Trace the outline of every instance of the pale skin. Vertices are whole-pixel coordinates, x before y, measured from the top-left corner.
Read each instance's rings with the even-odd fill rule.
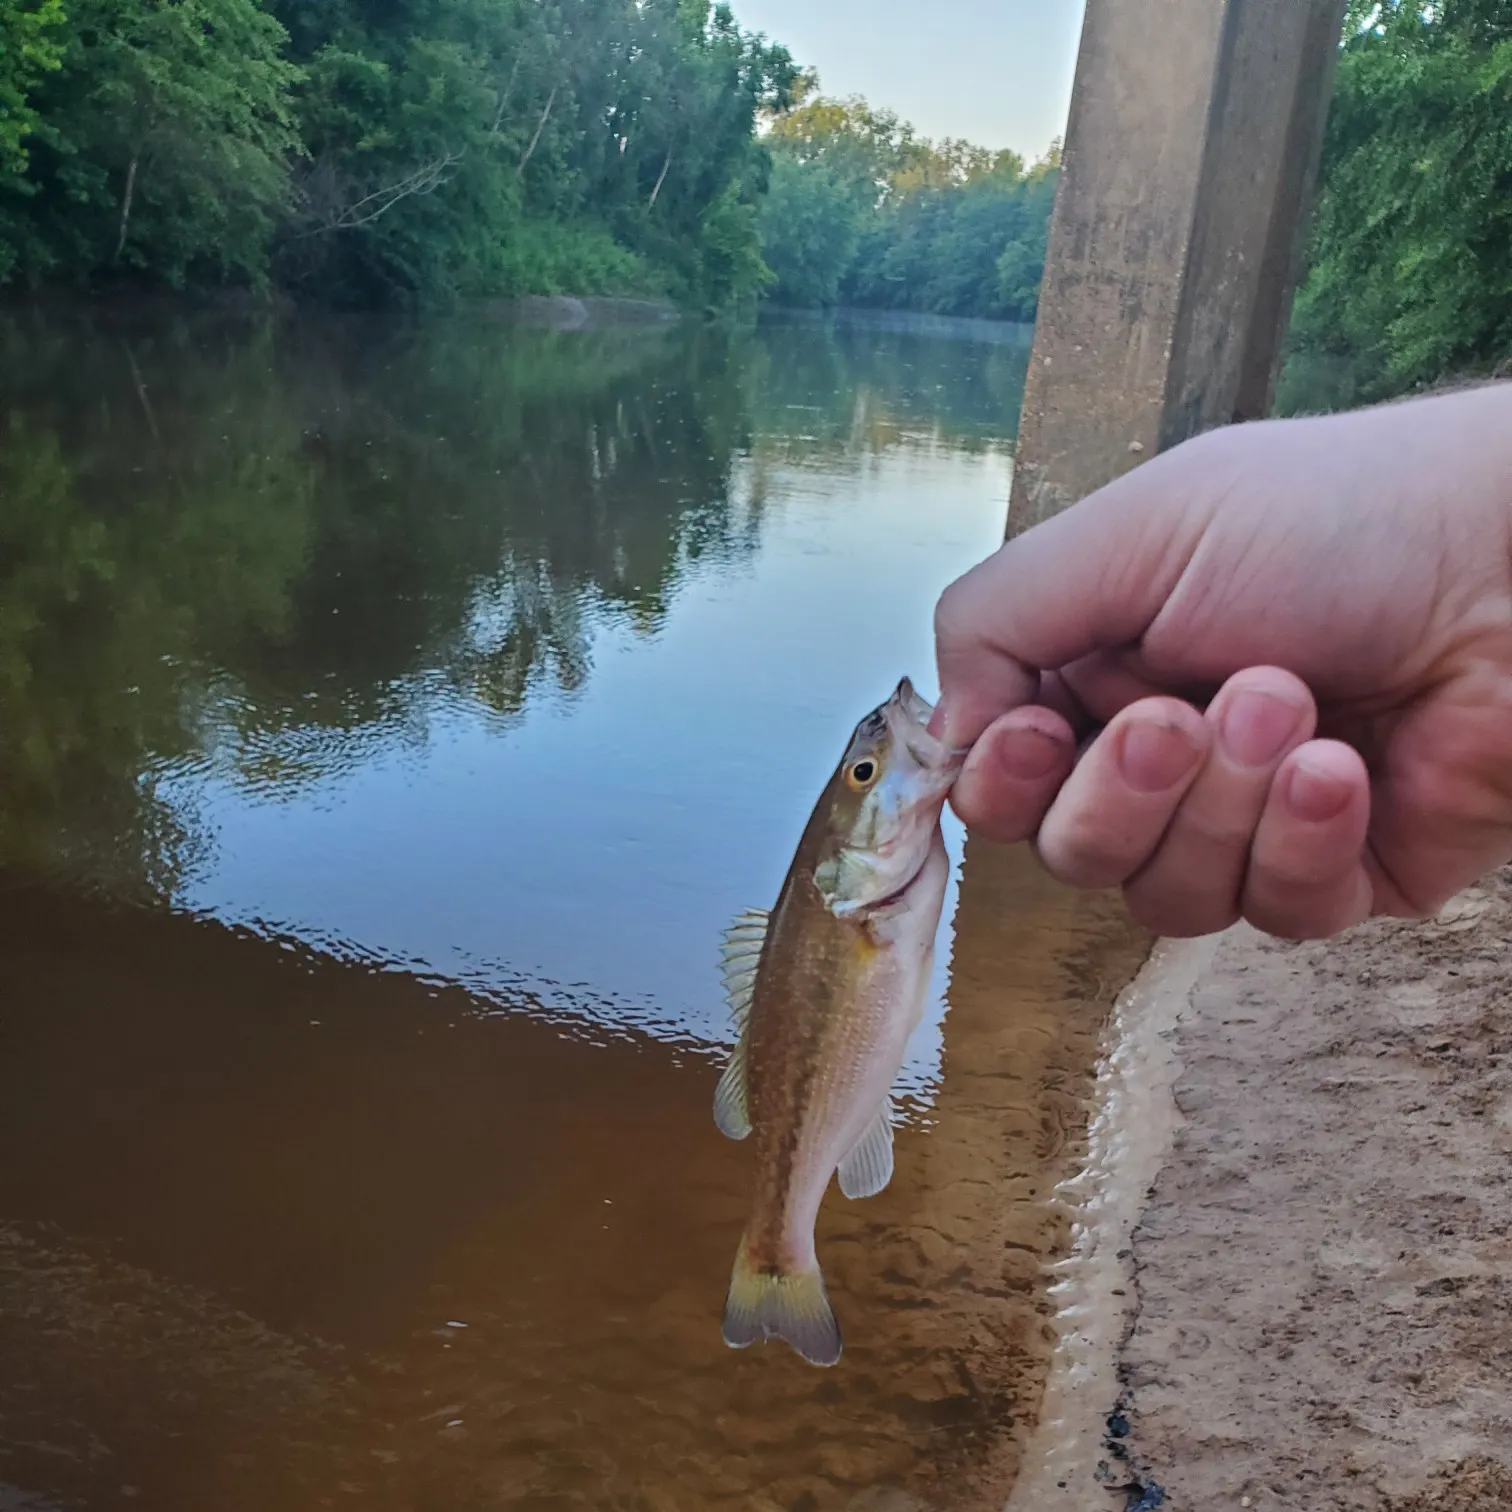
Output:
[[[1422,919],[1512,855],[1512,383],[1501,383],[1339,415],[1225,427],[1166,452],[1011,542],[945,590],[935,614],[941,700],[931,729],[972,750],[950,801],[968,827],[1003,841],[1030,840],[1052,874],[1080,888],[1120,887],[1136,918],[1166,936],[1206,935],[1242,918],[1267,933],[1290,938],[1330,938],[1374,914]]]

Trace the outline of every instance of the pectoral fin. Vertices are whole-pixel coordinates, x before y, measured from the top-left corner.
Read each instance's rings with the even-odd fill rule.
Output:
[[[739,1033],[739,1039],[716,1090],[714,1112],[716,1125],[727,1137],[738,1140],[746,1138],[751,1130],[747,1102],[746,1069],[746,1025],[754,992],[757,970],[767,930],[768,914],[760,910],[748,910],[737,916],[725,933],[722,950],[723,962],[722,971],[732,1018]]]
[[[751,1131],[747,1102],[745,1063],[746,1042],[743,1036],[737,1045],[717,1086],[714,1103],[714,1119],[719,1130],[729,1138],[739,1140],[746,1138]]]
[[[843,1195],[852,1200],[876,1195],[888,1185],[894,1170],[891,1096],[884,1099],[881,1109],[853,1148],[838,1165],[838,1181]]]

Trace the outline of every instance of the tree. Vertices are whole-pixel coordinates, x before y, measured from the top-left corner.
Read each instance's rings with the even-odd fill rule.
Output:
[[[298,150],[289,94],[299,72],[282,57],[284,29],[253,0],[75,0],[61,66],[34,95],[43,122],[32,157],[33,274],[57,269],[83,276],[146,268],[173,285],[238,276],[257,284],[266,274],[266,243],[288,189],[288,158]]]
[[[788,152],[777,152],[761,214],[762,252],[774,278],[769,297],[781,304],[796,307],[828,307],[837,301],[842,280],[854,265],[863,229],[874,207],[866,184],[826,163],[804,163]]]
[[[61,65],[62,45],[54,30],[64,21],[61,0],[0,0],[0,284],[10,275],[20,259],[19,245],[26,234],[25,201],[33,189],[27,178],[30,159],[27,144],[41,123],[31,97],[40,78]]]
[[[738,29],[728,9],[692,0],[399,0],[378,19],[354,0],[335,0],[319,9],[278,0],[308,78],[300,100],[302,132],[310,151],[299,221],[281,248],[280,265],[291,283],[338,299],[365,302],[479,292],[671,292],[688,301],[720,307],[755,292],[762,279],[754,220],[765,177],[765,155],[754,137],[757,114],[783,106],[796,72],[786,52]]]
[[[804,79],[802,104],[774,120],[770,134],[775,166],[762,218],[763,253],[775,276],[771,297],[793,305],[827,306],[840,301],[857,305],[1020,320],[1033,319],[1058,168],[1053,156],[1027,170],[1018,153],[988,150],[954,138],[932,143],[894,116],[857,99],[836,101],[817,94],[817,81]]]
[[[770,161],[755,124],[787,109],[798,73],[786,50],[738,27],[728,6],[700,0],[93,0],[0,0],[0,247],[0,277],[161,280],[177,286],[275,281],[304,299],[337,304],[439,303],[457,296],[565,291],[669,294],[693,306],[722,309],[750,301],[769,277],[760,258],[757,221]]]
[[[62,50],[59,40],[51,33],[64,19],[61,0],[0,0],[0,180],[18,181],[27,166],[26,138],[36,130],[37,116],[30,102],[31,90],[41,76],[60,67]]]
[[[1369,398],[1430,382],[1453,371],[1485,369],[1512,354],[1512,7],[1500,0],[1443,0],[1437,4],[1352,0],[1325,144],[1320,201],[1311,240],[1309,273],[1298,297],[1293,347],[1349,358],[1360,377],[1358,397]]]

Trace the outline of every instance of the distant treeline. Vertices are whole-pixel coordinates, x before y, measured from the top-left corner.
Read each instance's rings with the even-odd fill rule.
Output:
[[[758,113],[782,110],[797,72],[785,50],[739,29],[727,7],[704,0],[0,0],[0,278],[91,284],[143,278],[176,286],[276,285],[327,304],[369,304],[519,292],[659,293],[696,306],[721,307],[755,295],[765,279],[756,225],[769,162],[755,132]]]
[[[774,122],[768,138],[774,162],[761,220],[763,257],[775,277],[768,294],[777,302],[802,307],[846,305],[1028,321],[1034,316],[1059,163],[1058,146],[1031,168],[1011,150],[994,152],[952,138],[932,143],[889,112],[875,110],[859,99],[838,101],[816,96],[813,75],[805,75],[794,88],[795,103]]]
[[[1512,0],[1349,0],[1305,276],[1296,304],[1283,402],[1289,409],[1377,399],[1462,375],[1512,371]],[[1059,161],[1058,149],[1028,169],[1014,154],[921,139],[905,123],[862,102],[815,98],[812,76],[803,76],[768,137],[774,163],[761,217],[763,256],[775,276],[770,297],[802,307],[841,304],[1020,319],[1033,318]]]
[[[1034,315],[1060,154],[1035,163],[952,140],[933,142],[861,100],[827,100],[782,47],[741,29],[727,6],[706,0],[0,0],[0,282],[278,288],[323,305],[438,303],[457,296],[560,292],[662,295],[702,310],[750,306],[758,296],[805,308],[839,304],[1024,320]],[[1505,362],[1512,354],[1512,0],[1350,0],[1309,261],[1292,332],[1293,401],[1305,402],[1307,365],[1348,370],[1352,397],[1369,398]]]
[[[859,101],[827,102],[781,47],[740,28],[727,5],[691,0],[0,0],[0,281],[90,287],[143,282],[193,289],[274,287],[321,305],[439,303],[458,296],[564,292],[661,295],[696,308],[727,309],[765,295],[793,305],[850,304],[1026,319],[1033,313],[1055,176],[1054,157],[1029,170],[1015,154],[920,138],[908,125]]]

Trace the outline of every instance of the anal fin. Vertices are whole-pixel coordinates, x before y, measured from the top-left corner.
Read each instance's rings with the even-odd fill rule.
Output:
[[[858,1199],[876,1195],[890,1183],[894,1167],[891,1096],[887,1096],[879,1111],[850,1152],[840,1161],[837,1174],[841,1191],[848,1199]]]

